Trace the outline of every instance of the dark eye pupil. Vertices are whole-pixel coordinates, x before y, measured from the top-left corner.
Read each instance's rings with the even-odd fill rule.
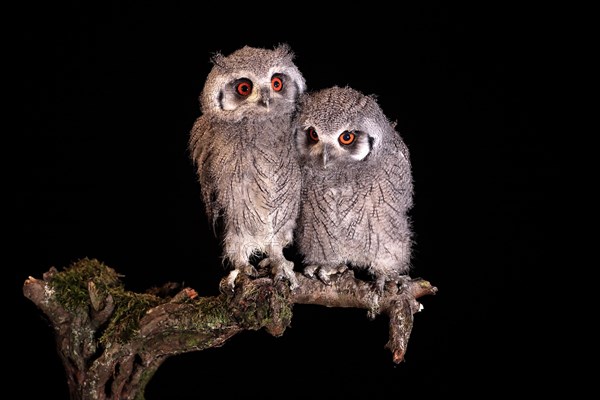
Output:
[[[343,136],[343,140],[346,141],[350,141],[351,139],[351,135],[349,133],[345,133]]]

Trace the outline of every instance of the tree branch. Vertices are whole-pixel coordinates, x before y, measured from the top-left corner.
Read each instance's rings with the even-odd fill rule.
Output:
[[[437,289],[427,281],[407,277],[397,285],[388,284],[383,294],[377,295],[371,283],[356,279],[350,271],[333,278],[330,286],[296,273],[300,286],[293,293],[285,282],[274,282],[267,275],[252,280],[243,274],[237,275],[235,292],[211,297],[199,297],[193,288],[184,288],[169,296],[179,286],[171,283],[142,294],[125,291],[119,275],[111,268],[94,259],[82,259],[60,272],[53,267],[43,275],[42,280],[31,277],[24,282],[23,293],[46,315],[54,329],[57,348],[67,374],[71,400],[143,399],[145,387],[161,364],[170,356],[220,346],[241,331],[266,329],[272,336],[281,336],[291,324],[293,304],[312,304],[330,307],[347,307],[367,309],[371,317],[381,313],[386,314],[390,321],[390,336],[386,347],[390,349],[395,363],[403,361],[413,324],[413,314],[421,310],[418,297],[437,293]]]

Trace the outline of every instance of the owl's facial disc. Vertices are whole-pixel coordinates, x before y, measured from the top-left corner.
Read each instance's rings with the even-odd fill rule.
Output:
[[[367,134],[361,131],[359,136],[357,136],[357,141],[355,145],[351,148],[349,147],[348,151],[350,152],[350,157],[356,161],[361,161],[365,159],[370,153],[372,149],[373,142],[371,137]]]
[[[285,113],[293,111],[294,107],[294,97],[295,93],[292,86],[288,87],[289,79],[286,75],[280,74],[273,74],[270,78],[264,79],[257,78],[250,75],[237,78],[225,84],[218,99],[219,108],[224,111],[237,111],[239,116],[247,115],[251,114],[255,117],[263,116],[270,118],[269,114],[276,113]]]
[[[320,134],[318,129],[313,126],[305,129],[305,141],[309,156],[315,164],[326,168],[329,166],[362,161],[368,156],[372,148],[373,140],[367,133],[359,130],[344,129],[334,132],[329,133],[325,131]]]

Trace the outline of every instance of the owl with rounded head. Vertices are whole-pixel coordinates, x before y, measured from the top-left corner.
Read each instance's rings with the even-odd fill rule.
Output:
[[[271,49],[245,46],[226,56],[218,52],[212,58],[212,66],[200,95],[201,115],[197,118],[190,133],[189,148],[196,169],[205,211],[223,245],[223,261],[231,268],[224,285],[233,291],[238,273],[257,276],[257,269],[268,268],[276,280],[288,280],[292,289],[298,286],[293,263],[284,256],[283,251],[292,243],[299,210],[301,183],[300,169],[294,142],[292,121],[297,108],[297,100],[306,90],[305,80],[294,62],[294,55],[288,44],[281,44]]]
[[[330,284],[333,275],[351,269],[372,280],[378,293],[382,293],[387,282],[396,282],[410,271],[413,234],[409,213],[413,204],[413,182],[408,148],[395,128],[395,123],[390,122],[373,96],[366,95],[352,88],[335,86],[304,94],[301,98],[295,133],[302,169],[303,182],[300,213],[295,243],[304,265],[304,274]]]

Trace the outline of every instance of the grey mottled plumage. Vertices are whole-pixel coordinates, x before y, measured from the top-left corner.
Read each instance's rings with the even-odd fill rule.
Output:
[[[232,287],[239,271],[253,276],[257,272],[252,262],[253,257],[267,256],[259,263],[260,267],[270,267],[276,279],[288,279],[292,288],[298,286],[293,270],[293,263],[284,257],[283,249],[291,243],[299,209],[300,183],[300,170],[294,145],[292,119],[297,107],[297,99],[306,90],[305,80],[293,62],[294,55],[286,43],[271,49],[265,49],[246,46],[226,56],[219,53],[212,58],[213,67],[208,75],[200,97],[202,115],[196,121],[190,134],[189,147],[196,167],[206,212],[213,224],[222,223],[222,239],[224,260],[230,262],[232,270],[227,279],[228,286]]]
[[[413,203],[413,183],[408,149],[395,127],[387,118],[373,96],[368,96],[348,87],[333,87],[302,95],[297,122],[296,141],[300,156],[303,174],[302,200],[296,240],[296,245],[305,265],[304,273],[311,277],[315,275],[327,284],[331,275],[349,268],[367,273],[375,279],[377,289],[381,292],[388,281],[396,281],[410,270],[412,234],[409,213]]]

